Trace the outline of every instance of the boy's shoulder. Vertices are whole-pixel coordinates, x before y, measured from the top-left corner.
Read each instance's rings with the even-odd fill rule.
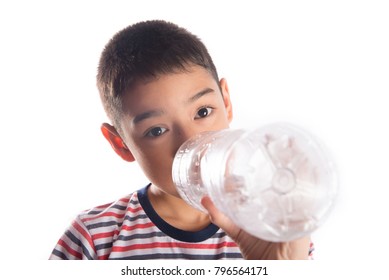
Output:
[[[129,194],[115,201],[101,205],[85,210],[78,214],[77,219],[79,220],[88,227],[93,227],[93,225],[97,226],[103,223],[120,223],[124,220],[126,215],[139,213],[142,209],[137,195],[145,189],[140,189]]]

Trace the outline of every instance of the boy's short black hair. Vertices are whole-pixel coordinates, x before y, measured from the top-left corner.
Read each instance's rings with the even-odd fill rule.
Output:
[[[189,65],[198,65],[208,70],[216,81],[219,82],[219,80],[216,68],[205,46],[198,37],[192,34],[185,29],[178,26],[172,23],[160,20],[153,20],[151,21],[139,22],[120,31],[109,41],[102,53],[98,68],[97,81],[97,85],[104,108],[106,112],[116,129],[121,130],[120,125],[120,116],[123,112],[122,99],[124,95],[136,81],[152,79],[157,77],[162,74],[166,74],[185,71]]]

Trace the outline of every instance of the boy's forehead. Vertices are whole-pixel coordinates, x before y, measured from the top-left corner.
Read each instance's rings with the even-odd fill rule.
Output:
[[[155,104],[164,103],[165,99],[171,97],[175,98],[177,102],[183,101],[188,99],[195,94],[196,94],[209,88],[215,91],[219,91],[218,84],[210,73],[202,67],[198,66],[193,66],[183,71],[164,74],[148,79],[141,79],[137,81],[128,89],[123,97],[123,108],[126,114],[133,115],[144,108],[153,107]]]
[[[191,66],[183,70],[167,73],[158,74],[158,76],[145,78],[137,79],[127,91],[124,96],[124,99],[138,98],[142,95],[152,95],[154,94],[163,95],[176,90],[181,90],[183,95],[188,94],[192,91],[207,85],[217,86],[218,84],[209,71],[200,66]]]
[[[195,75],[201,73],[206,73],[212,76],[212,75],[208,70],[201,66],[192,64],[186,64],[181,67],[176,67],[171,69],[167,72],[161,70],[160,72],[154,73],[147,76],[140,77],[136,79],[135,80],[133,84],[135,87],[138,86],[144,86],[151,83],[157,82],[166,78],[177,77],[184,75],[188,75],[193,74]]]

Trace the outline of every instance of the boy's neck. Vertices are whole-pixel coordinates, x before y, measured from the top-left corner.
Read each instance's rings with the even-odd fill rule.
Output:
[[[182,199],[169,194],[159,189],[159,188],[152,184],[149,188],[147,194],[150,202],[152,206],[159,216],[166,222],[175,227],[182,230],[189,231],[198,231],[205,228],[211,223],[208,215],[190,206],[184,201]]]

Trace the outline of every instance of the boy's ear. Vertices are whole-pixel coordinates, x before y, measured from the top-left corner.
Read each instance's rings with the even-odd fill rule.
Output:
[[[135,161],[135,159],[132,154],[130,150],[128,148],[115,128],[115,127],[107,123],[103,123],[101,126],[101,130],[104,136],[110,144],[111,146],[114,150],[120,157],[126,161],[131,162]]]
[[[231,122],[233,118],[233,113],[232,106],[230,98],[229,90],[227,82],[225,78],[222,78],[220,81],[220,85],[222,92],[223,99],[227,114],[228,121]]]

